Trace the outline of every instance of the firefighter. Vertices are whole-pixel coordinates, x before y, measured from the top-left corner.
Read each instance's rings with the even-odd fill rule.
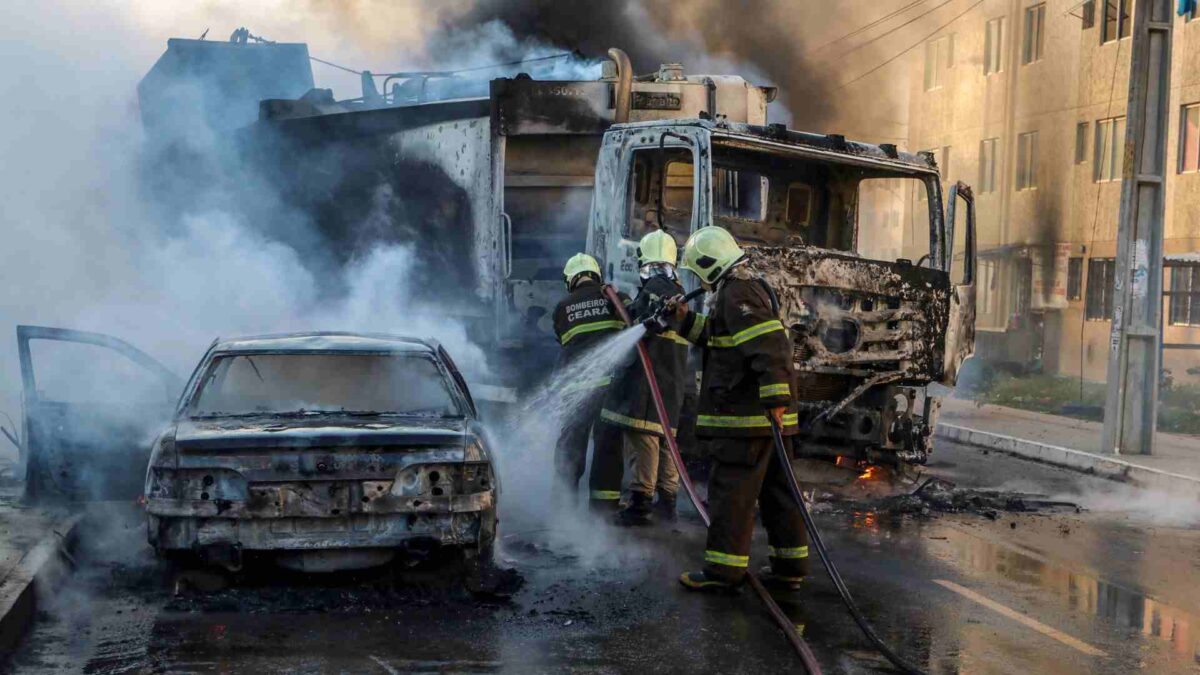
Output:
[[[730,590],[742,584],[748,567],[756,501],[768,536],[770,567],[763,570],[763,580],[795,588],[808,572],[807,533],[774,448],[769,415],[780,425],[786,437],[798,432],[798,416],[793,397],[792,347],[786,330],[779,319],[778,302],[771,288],[748,268],[744,254],[731,234],[720,227],[710,226],[694,232],[685,245],[682,266],[697,275],[710,296],[706,302],[707,314],[695,313],[679,302],[675,314],[680,335],[702,347],[702,373],[696,432],[712,461],[708,493],[711,518],[702,571],[685,572],[679,579],[688,589],[708,591]]]
[[[666,433],[676,434],[682,400],[689,343],[671,329],[647,335],[645,343],[670,421],[670,428],[663,429],[640,362],[634,354],[616,375],[600,414],[601,424],[619,428],[625,472],[630,477],[628,502],[617,515],[617,523],[623,525],[649,525],[655,512],[668,523],[675,520],[679,473],[663,439]],[[670,300],[684,293],[676,278],[677,246],[671,235],[663,231],[653,231],[641,238],[637,249],[641,286],[628,311],[639,321],[648,318]],[[592,477],[593,492],[619,490],[621,477],[594,471]]]
[[[591,255],[579,253],[568,260],[564,268],[564,279],[569,294],[556,307],[553,317],[554,329],[562,348],[555,370],[559,373],[568,368],[579,367],[582,379],[568,382],[563,391],[563,423],[555,453],[555,469],[558,480],[574,496],[585,468],[588,440],[604,399],[604,392],[612,381],[609,373],[589,373],[581,360],[592,347],[626,326],[603,292],[601,267]],[[614,433],[595,424],[593,472],[616,473],[618,485],[620,481],[620,461]],[[620,492],[613,496],[603,496],[597,506],[610,511],[615,510]]]

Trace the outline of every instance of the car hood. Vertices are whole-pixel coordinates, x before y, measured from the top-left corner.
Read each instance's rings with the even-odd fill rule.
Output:
[[[458,418],[417,418],[332,416],[323,415],[310,417],[287,417],[273,416],[179,420],[176,426],[175,445],[182,450],[208,450],[254,448],[397,446],[427,447],[434,446],[465,446],[473,434],[466,419]]]

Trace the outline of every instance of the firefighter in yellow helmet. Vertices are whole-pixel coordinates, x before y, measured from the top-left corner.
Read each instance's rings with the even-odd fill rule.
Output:
[[[579,253],[568,260],[564,268],[564,280],[569,294],[557,305],[553,315],[554,330],[562,348],[555,371],[559,372],[577,365],[590,349],[626,326],[603,291],[601,267],[591,255]],[[562,392],[563,419],[555,455],[555,469],[558,480],[574,496],[585,468],[588,440],[604,399],[604,393],[611,382],[611,373],[598,373],[568,382]],[[614,446],[618,439],[612,430],[595,425],[594,464],[604,466],[611,473],[614,465],[619,477],[620,461]],[[618,495],[600,506],[616,509]]]
[[[742,583],[748,567],[756,501],[768,536],[770,567],[764,571],[764,580],[795,587],[808,572],[807,534],[798,508],[789,491],[787,479],[775,453],[769,416],[778,421],[786,437],[798,433],[798,419],[793,393],[792,346],[779,316],[778,302],[772,289],[748,268],[744,254],[729,231],[711,225],[694,232],[684,246],[683,267],[696,275],[709,294],[706,314],[697,314],[680,303],[676,312],[679,333],[703,350],[696,434],[712,461],[708,494],[712,522],[708,531],[704,569],[681,574],[680,583],[693,590],[726,590]]]
[[[687,371],[688,343],[672,329],[647,336],[644,340],[670,420],[668,428],[664,428],[659,418],[640,362],[635,353],[618,369],[600,414],[601,423],[620,430],[625,469],[630,478],[628,504],[617,514],[617,523],[623,525],[649,525],[654,512],[667,521],[675,520],[679,474],[663,440],[666,433],[677,433]],[[628,310],[637,322],[648,318],[670,300],[684,292],[676,277],[677,245],[671,235],[663,231],[652,231],[640,240],[637,251],[641,284],[639,292]],[[591,472],[593,493],[619,491],[622,476],[595,471]]]

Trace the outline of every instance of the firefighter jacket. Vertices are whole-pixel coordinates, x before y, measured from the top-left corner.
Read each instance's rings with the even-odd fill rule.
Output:
[[[702,378],[699,396],[696,435],[703,437],[771,436],[771,426],[764,410],[786,406],[783,433],[791,436],[798,431],[798,415],[794,399],[792,346],[786,330],[779,318],[775,300],[768,286],[743,266],[735,266],[719,281],[707,315],[688,312],[677,330],[688,340],[702,347]]]
[[[613,386],[609,390],[600,417],[604,422],[629,429],[663,436],[664,432],[639,358],[634,352],[616,373]],[[647,334],[644,341],[670,420],[670,426],[673,434],[677,431],[687,374],[688,342],[672,329],[656,335]],[[654,276],[645,282],[629,309],[635,321],[645,320],[664,301],[684,292],[677,282],[664,276]]]
[[[627,327],[603,292],[601,283],[585,279],[557,305],[553,317],[554,330],[562,348],[556,369],[563,368],[613,333]],[[591,382],[574,383],[579,388],[594,388],[606,386],[612,381],[609,375]],[[628,297],[622,294],[620,299],[628,305]]]

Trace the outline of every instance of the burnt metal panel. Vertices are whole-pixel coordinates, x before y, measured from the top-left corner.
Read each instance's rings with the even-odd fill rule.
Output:
[[[613,123],[614,105],[613,83],[600,81],[543,81],[521,78],[492,80],[491,85],[491,113],[494,127],[501,135],[535,134],[601,134]]]

